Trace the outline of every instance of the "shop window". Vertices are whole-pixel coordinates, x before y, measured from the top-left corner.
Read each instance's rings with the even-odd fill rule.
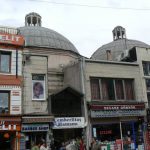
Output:
[[[45,100],[45,75],[41,74],[33,74],[32,77],[32,100],[38,100],[36,101],[41,100]]]
[[[9,112],[9,106],[10,92],[8,91],[0,91],[0,114],[8,114]]]
[[[9,73],[10,72],[11,60],[11,53],[9,52],[0,51],[0,72],[4,72]]]
[[[131,79],[120,79],[104,78],[91,78],[91,96],[92,100],[134,100],[134,93],[133,80]]]
[[[143,61],[142,65],[143,63],[143,71],[145,76],[149,76],[150,74],[150,62]]]

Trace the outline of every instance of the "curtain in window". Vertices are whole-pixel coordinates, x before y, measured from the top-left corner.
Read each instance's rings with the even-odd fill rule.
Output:
[[[134,96],[133,85],[133,80],[124,80],[125,82],[125,90],[126,96],[126,100],[134,100]]]
[[[117,100],[121,100],[124,99],[123,85],[122,80],[115,80],[115,86],[116,94],[116,98]]]
[[[99,100],[100,98],[100,93],[99,80],[97,79],[91,79],[91,96],[92,100]]]
[[[102,88],[102,94],[103,100],[108,100],[109,98],[108,90],[108,86],[107,79],[103,79],[101,80]]]

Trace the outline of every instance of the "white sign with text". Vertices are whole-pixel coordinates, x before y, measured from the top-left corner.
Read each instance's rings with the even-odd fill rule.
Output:
[[[60,129],[75,128],[84,128],[85,124],[84,126],[85,120],[84,122],[84,117],[63,117],[61,118],[55,118],[53,129]]]

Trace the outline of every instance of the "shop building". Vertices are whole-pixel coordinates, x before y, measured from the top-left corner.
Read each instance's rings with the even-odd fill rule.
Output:
[[[26,149],[31,149],[33,143],[38,142],[38,140],[46,140],[47,145],[51,144],[55,141],[58,141],[59,143],[69,138],[72,133],[74,136],[81,136],[81,131],[83,127],[84,117],[82,110],[83,105],[82,98],[82,92],[73,89],[69,86],[65,86],[64,81],[64,68],[73,64],[77,63],[80,56],[77,50],[71,42],[63,36],[55,31],[47,28],[42,27],[41,21],[42,17],[38,14],[33,12],[26,15],[25,20],[25,26],[18,28],[20,35],[23,35],[25,39],[25,44],[23,56],[23,104],[22,131],[25,137]],[[59,120],[58,118],[70,120],[70,125],[72,124],[72,126],[67,126],[59,129],[59,130],[55,128],[54,124]],[[75,124],[77,123],[79,125],[73,126],[72,121],[76,119]],[[64,135],[63,136],[60,141],[60,134]],[[37,92],[37,87],[42,91]],[[37,131],[40,127],[41,125],[43,128]]]
[[[81,74],[80,79],[84,81],[83,85],[85,93],[85,97],[84,97],[87,102],[88,118],[88,126],[86,127],[87,145],[89,147],[93,137],[101,142],[101,146],[106,147],[108,145],[115,149],[115,146],[120,145],[121,150],[125,146],[126,138],[128,141],[128,147],[136,148],[144,146],[144,133],[145,131],[143,127],[144,123],[144,119],[146,116],[146,105],[143,92],[142,81],[140,75],[140,66],[136,63],[121,62],[111,61],[102,61],[86,59],[82,59],[80,63],[81,65],[74,65],[74,69],[72,66],[65,71],[68,75],[73,76],[73,70],[76,70],[78,66],[83,66],[78,69],[84,74]],[[77,85],[74,83],[79,82],[76,77],[69,81],[73,86]]]
[[[22,103],[22,55],[24,42],[24,38],[20,35],[18,35],[18,31],[16,28],[6,27],[0,27],[0,142],[0,149],[5,149],[20,150],[21,127],[21,123]]]
[[[51,110],[53,115],[54,113],[55,119],[53,128],[54,142],[59,145],[56,145],[59,147],[62,142],[66,142],[74,139],[81,138],[82,138],[85,126],[85,119],[83,115],[84,114],[83,101],[82,96],[83,98],[83,94],[71,87],[67,87],[62,90],[56,93],[51,95]]]
[[[144,148],[146,149],[150,149],[149,146],[150,145],[149,138],[149,134],[148,136],[149,130],[149,68],[149,53],[150,45],[147,44],[143,42],[136,40],[127,39],[126,32],[125,28],[121,27],[122,26],[116,26],[112,32],[113,34],[113,42],[108,43],[102,46],[94,52],[91,58],[95,60],[107,60],[112,61],[110,60],[116,61],[127,62],[134,63],[134,62],[138,64],[139,66],[141,82],[140,86],[142,87],[143,96],[142,100],[145,104],[145,109],[147,112],[147,117],[144,117],[144,121],[142,121],[142,124],[143,128],[146,132],[144,136],[144,141],[145,145]]]

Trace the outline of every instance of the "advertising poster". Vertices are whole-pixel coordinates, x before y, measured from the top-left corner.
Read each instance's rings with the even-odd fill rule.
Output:
[[[33,75],[32,78],[32,100],[45,100],[45,79],[44,75]]]

